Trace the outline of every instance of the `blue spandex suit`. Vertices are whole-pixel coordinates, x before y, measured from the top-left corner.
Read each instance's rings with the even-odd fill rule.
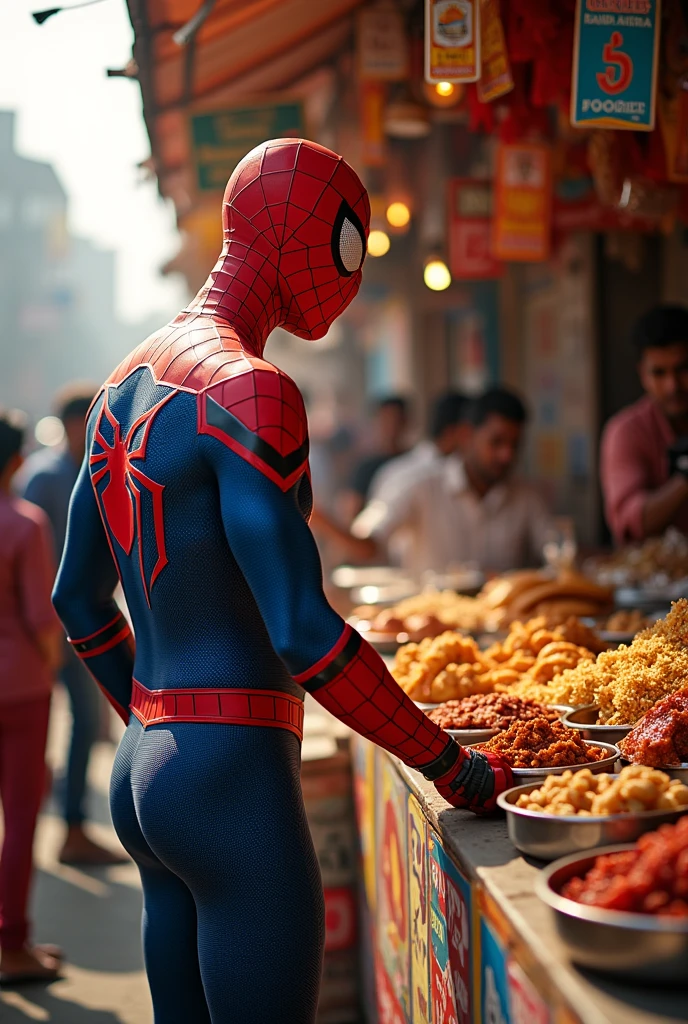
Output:
[[[111,809],[117,833],[140,869],[144,894],[143,943],[156,1024],[312,1024],[316,1013],[324,928],[320,877],[304,813],[299,778],[303,690],[345,722],[421,770],[454,805],[488,810],[509,777],[500,762],[463,751],[406,698],[375,653],[330,608],[323,594],[319,558],[308,524],[311,506],[305,413],[296,385],[261,356],[270,329],[281,323],[302,337],[319,338],[358,290],[368,222],[368,201],[359,180],[341,158],[311,143],[289,140],[265,144],[242,161],[228,184],[223,210],[226,246],[207,284],[190,307],[128,357],[102,387],[89,414],[86,455],[72,499],[65,552],[54,598],[74,646],[127,724],[111,777]],[[119,575],[124,589],[134,632],[112,599]]]

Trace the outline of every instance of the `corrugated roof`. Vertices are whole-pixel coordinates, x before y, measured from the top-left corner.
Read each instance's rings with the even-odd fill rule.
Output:
[[[139,68],[145,118],[151,142],[154,164],[163,194],[180,194],[190,187],[187,113],[231,104],[249,96],[285,88],[336,54],[351,38],[354,10],[362,0],[216,0],[208,17],[189,44],[180,47],[172,37],[198,10],[203,0],[127,0],[135,37],[134,56]]]

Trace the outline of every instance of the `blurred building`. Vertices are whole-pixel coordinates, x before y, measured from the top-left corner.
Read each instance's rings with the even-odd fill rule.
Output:
[[[67,225],[68,198],[52,165],[21,157],[14,147],[15,113],[0,111],[0,350],[1,356],[0,403],[21,407],[35,419],[48,412],[55,389],[75,377],[100,381],[126,352],[158,324],[135,327],[118,322],[114,309],[115,254],[70,234]]]

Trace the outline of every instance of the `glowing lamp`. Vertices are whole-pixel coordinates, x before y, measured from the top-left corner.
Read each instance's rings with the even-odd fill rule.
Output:
[[[445,81],[440,81],[435,86],[435,91],[437,95],[443,98],[449,98],[455,93],[455,87],[453,83]]]
[[[425,266],[424,271],[424,283],[430,290],[437,291],[442,291],[447,289],[450,285],[452,280],[450,272],[446,264],[442,260],[434,258],[428,261]]]
[[[390,249],[390,239],[386,232],[378,229],[370,230],[368,239],[367,248],[369,254],[374,257],[380,257],[385,255]]]
[[[396,228],[404,228],[409,224],[411,216],[410,208],[403,202],[398,201],[390,203],[386,211],[386,216],[390,225]]]

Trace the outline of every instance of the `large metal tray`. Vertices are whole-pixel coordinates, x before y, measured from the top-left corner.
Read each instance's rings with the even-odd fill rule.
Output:
[[[584,875],[599,855],[625,851],[633,847],[626,844],[600,848],[582,856],[578,854],[556,861],[538,875],[535,882],[535,893],[553,910],[558,934],[574,962],[593,970],[613,975],[630,984],[688,986],[688,919],[663,917],[607,910],[577,903],[560,895],[561,887],[572,877]]]
[[[532,783],[507,790],[498,797],[498,806],[506,812],[509,838],[515,847],[525,854],[547,861],[614,843],[632,842],[647,831],[651,831],[666,823],[672,823],[688,811],[688,807],[675,810],[661,810],[601,816],[562,816],[532,811],[517,807],[516,803],[521,795],[528,794],[538,787]]]

